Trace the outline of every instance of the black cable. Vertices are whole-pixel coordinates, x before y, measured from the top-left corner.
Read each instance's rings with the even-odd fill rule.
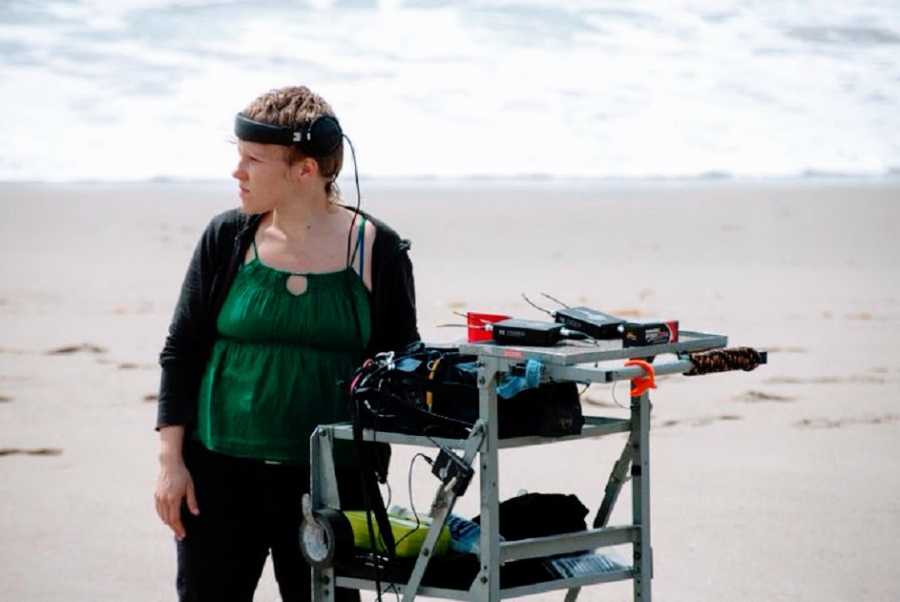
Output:
[[[572,307],[567,304],[544,292],[539,293],[546,298],[547,298],[553,301],[566,308]]]
[[[391,583],[387,588],[385,591],[393,591],[396,597],[397,601],[398,602],[400,602],[400,594],[398,590],[397,586],[395,583]]]
[[[353,230],[361,207],[361,195],[359,183],[357,159],[354,146],[350,138],[344,134],[343,137],[349,145],[354,166],[354,177],[357,196],[357,201],[355,211],[348,231],[346,257],[347,257],[347,265],[350,266],[355,259],[356,249],[354,246],[352,258],[351,255],[351,243]]]
[[[423,453],[416,453],[411,460],[408,472],[408,487],[409,503],[415,519],[416,525],[413,529],[401,537],[395,544],[395,546],[399,546],[403,541],[417,531],[421,525],[421,521],[415,508],[412,490],[412,478],[414,462],[418,457],[422,457],[430,466],[434,461]]]
[[[471,423],[432,412],[428,412],[429,416],[435,416],[443,420],[453,423],[452,426],[455,426],[463,430],[466,434],[461,437],[445,436],[445,438],[464,439],[468,437],[474,425]],[[428,433],[429,430],[435,430],[447,425],[438,425],[433,424],[429,425],[425,425],[422,429],[422,434],[432,442],[438,448],[447,450],[443,446],[432,438]],[[444,435],[436,435],[440,436]]]
[[[361,204],[361,195],[359,183],[357,161],[354,147],[349,137],[344,134],[341,135],[347,140],[350,147],[354,168],[355,185],[357,194],[357,204],[348,230],[346,255],[347,263],[347,268],[351,267],[356,255],[356,251],[359,245],[353,246],[353,252],[351,257],[351,245],[352,235],[357,218],[359,215]],[[347,290],[347,295],[350,301],[357,336],[362,339],[362,329],[358,315],[355,297],[352,293],[351,276],[349,269],[344,280]],[[360,272],[359,276],[361,280],[364,280],[364,274]]]
[[[416,411],[452,424],[467,431],[471,430],[472,424],[465,421],[440,414],[410,407],[411,411]],[[396,403],[409,407],[408,401],[402,397],[388,391],[376,389],[379,395],[383,396]],[[367,393],[369,389],[358,386],[356,390],[359,393]],[[429,425],[424,427],[423,431],[429,429],[439,428],[440,425]],[[371,411],[378,412],[374,408],[370,408]]]
[[[412,471],[414,462],[418,457],[422,457],[429,465],[433,465],[433,460],[429,457],[422,453],[418,453],[411,459],[408,477],[408,493],[410,506],[417,523],[417,529],[420,524],[420,521],[414,505],[414,500],[412,492]]]
[[[550,311],[546,309],[539,306],[532,301],[523,293],[521,293],[522,298],[530,305],[536,309],[548,315],[552,318],[555,318],[555,315]]]
[[[383,549],[387,550],[382,533],[376,538],[372,518],[372,501],[368,494],[367,488],[363,482],[363,495],[366,508],[366,522],[371,544],[371,551],[374,568],[376,600],[382,602],[381,576],[380,571],[381,565],[378,554],[378,544],[380,539]],[[351,256],[352,235],[361,207],[361,193],[358,174],[358,164],[354,146],[351,139],[344,134],[343,137],[349,145],[354,166],[354,179],[357,196],[356,206],[347,235],[346,254],[347,267],[351,267],[355,258],[358,245],[353,246],[353,251]],[[349,280],[347,280],[348,288],[348,296],[353,306],[353,315],[358,335],[361,335],[362,330],[358,315],[356,311],[355,300],[350,289]],[[359,409],[358,404],[352,404],[356,409],[357,419],[359,419]],[[366,376],[357,386],[358,391],[367,378]],[[389,499],[392,494],[388,485]],[[360,274],[360,278],[364,278],[364,274]],[[377,434],[373,427],[373,433]]]

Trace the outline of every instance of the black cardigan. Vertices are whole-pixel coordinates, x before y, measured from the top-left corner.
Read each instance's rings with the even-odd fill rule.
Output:
[[[162,369],[156,426],[192,425],[196,418],[197,393],[217,334],[216,324],[218,315],[234,277],[242,263],[262,216],[244,214],[235,209],[214,217],[204,232],[192,256],[160,359]],[[412,266],[408,256],[409,242],[400,238],[388,225],[361,212],[375,226],[376,232],[372,253],[372,333],[367,352],[369,356],[380,351],[399,349],[418,339]]]

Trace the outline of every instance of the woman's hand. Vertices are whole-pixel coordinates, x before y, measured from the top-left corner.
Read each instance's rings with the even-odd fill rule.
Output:
[[[182,426],[168,426],[160,429],[161,440],[160,469],[155,492],[155,504],[157,513],[162,521],[170,527],[179,541],[187,535],[180,514],[182,500],[186,500],[189,511],[198,516],[199,511],[192,478],[184,463],[182,453],[182,445],[184,430]]]

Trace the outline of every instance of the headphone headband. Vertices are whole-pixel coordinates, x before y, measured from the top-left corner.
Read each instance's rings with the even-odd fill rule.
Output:
[[[334,152],[342,144],[343,132],[337,119],[328,115],[319,116],[307,125],[303,125],[300,129],[274,125],[256,121],[238,112],[235,119],[235,135],[241,140],[266,144],[273,144],[291,147],[296,147],[305,154],[315,158],[321,158]]]

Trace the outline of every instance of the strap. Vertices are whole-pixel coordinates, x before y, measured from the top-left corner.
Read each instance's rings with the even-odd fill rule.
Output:
[[[259,260],[259,256],[257,247],[255,239],[255,235],[251,240],[252,240],[252,246],[254,253],[254,257],[255,259]]]
[[[364,277],[364,262],[365,240],[365,228],[366,220],[364,216],[360,215],[360,221],[358,227],[356,246],[355,246],[351,260],[351,267],[358,253],[359,258],[359,272],[360,277]]]

